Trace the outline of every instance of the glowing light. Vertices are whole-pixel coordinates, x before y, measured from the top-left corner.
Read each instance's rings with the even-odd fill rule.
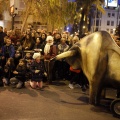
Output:
[[[69,27],[67,27],[67,30],[69,30]]]
[[[83,26],[83,29],[85,29],[85,26]]]
[[[3,21],[0,21],[0,26],[4,27],[4,25]]]

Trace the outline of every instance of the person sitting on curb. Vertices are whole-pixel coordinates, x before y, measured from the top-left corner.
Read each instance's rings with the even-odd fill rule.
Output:
[[[22,59],[21,60],[20,58],[19,63],[16,68],[13,72],[13,74],[16,76],[12,78],[11,77],[10,82],[12,86],[17,88],[18,89],[22,88],[23,87],[24,87],[26,79],[25,75],[26,75],[27,68],[26,64],[26,60]]]

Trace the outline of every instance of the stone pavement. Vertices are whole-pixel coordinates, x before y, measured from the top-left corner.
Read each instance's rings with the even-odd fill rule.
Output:
[[[85,94],[82,92],[80,88],[76,88],[72,90],[73,89],[68,88],[68,81],[62,81],[60,82],[56,82],[55,81],[53,85],[45,85],[44,87],[44,91],[36,90],[31,89],[28,82],[26,83],[26,87],[22,89],[18,89],[9,87],[0,87],[0,120],[120,120],[117,118],[113,117],[111,113],[110,112],[109,107],[105,107],[101,106],[97,107],[94,106],[89,104],[88,100],[89,98],[88,93],[88,89]]]

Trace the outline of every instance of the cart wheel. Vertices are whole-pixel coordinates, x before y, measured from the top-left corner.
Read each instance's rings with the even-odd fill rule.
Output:
[[[113,100],[110,106],[110,109],[112,113],[115,117],[119,117],[120,119],[120,98],[118,99]]]

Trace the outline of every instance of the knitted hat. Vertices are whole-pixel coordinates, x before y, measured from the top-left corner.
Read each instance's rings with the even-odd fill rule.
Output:
[[[51,36],[47,36],[46,41],[51,40],[53,41],[53,37]]]
[[[36,59],[37,57],[41,57],[41,54],[39,53],[34,53],[33,55],[33,59]]]

